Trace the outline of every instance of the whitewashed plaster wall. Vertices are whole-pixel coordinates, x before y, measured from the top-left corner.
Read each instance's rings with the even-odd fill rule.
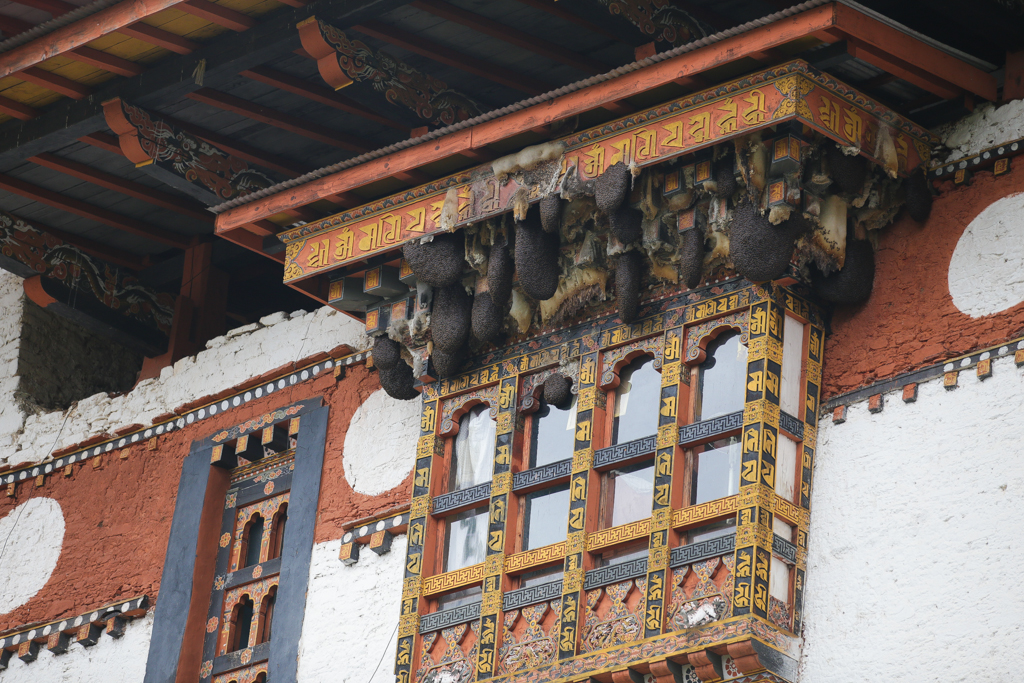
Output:
[[[338,558],[341,545],[340,539],[315,545],[313,552],[306,607],[299,649],[298,681],[332,681],[336,683],[393,683],[397,625],[399,617],[406,543],[405,535],[394,538],[390,552],[380,556],[366,548],[362,549],[358,563],[347,567]]]
[[[952,161],[976,154],[985,149],[1024,137],[1024,100],[1015,100],[999,105],[988,103],[980,105],[968,116],[939,128],[936,132],[942,139],[945,146],[950,149],[950,154],[941,161]]]
[[[4,462],[4,456],[17,450],[17,437],[24,424],[25,412],[16,400],[15,395],[19,380],[17,376],[23,314],[22,299],[24,295],[23,279],[7,271],[0,270],[0,465]]]
[[[114,397],[104,393],[85,398],[67,410],[25,415],[22,422],[12,416],[8,420],[9,403],[13,404],[13,387],[7,392],[8,374],[0,375],[0,464],[18,465],[39,462],[55,449],[82,441],[91,436],[137,423],[148,424],[156,417],[192,400],[224,390],[286,364],[347,343],[357,350],[369,347],[361,325],[331,308],[324,307],[312,312],[276,313],[209,341],[205,350],[194,356],[187,357],[164,369],[159,378],[142,381],[129,393]],[[4,334],[10,321],[7,315],[0,317],[0,368],[4,367],[7,350]],[[15,277],[20,296],[21,279],[0,270],[0,305],[4,305],[9,278]]]
[[[945,390],[940,379],[921,385],[916,403],[904,404],[898,393],[887,396],[883,412],[871,415],[865,402],[849,407],[846,423],[834,425],[829,417],[822,419],[814,476],[809,542],[801,683],[840,683],[883,680],[924,682],[1006,682],[1020,679],[1024,654],[1018,643],[1024,632],[1024,595],[1016,580],[1024,560],[1020,532],[1024,511],[1024,452],[1019,419],[1024,410],[1024,369],[1017,369],[1011,356],[993,363],[993,376],[981,382],[973,371],[961,372],[957,390]]]
[[[65,654],[55,655],[42,646],[35,661],[26,664],[16,657],[12,657],[6,671],[0,671],[0,680],[4,683],[141,683],[144,678],[153,621],[153,611],[144,617],[129,622],[122,637],[116,640],[104,634],[95,646],[87,648],[78,643],[72,643]]]

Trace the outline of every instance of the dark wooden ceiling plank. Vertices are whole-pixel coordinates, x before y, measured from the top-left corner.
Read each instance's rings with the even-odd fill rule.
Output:
[[[353,100],[327,87],[316,84],[267,66],[260,66],[240,72],[241,76],[254,80],[333,108],[401,131],[408,134],[411,127],[381,115]]]
[[[130,217],[115,213],[104,208],[93,205],[29,183],[9,175],[0,174],[0,188],[28,199],[40,202],[73,214],[99,222],[126,232],[150,239],[174,248],[186,248],[191,240],[186,236],[170,232]]]
[[[358,153],[370,151],[372,147],[366,144],[364,139],[337,131],[267,107],[209,88],[203,88],[188,95],[189,99],[235,113],[265,124],[327,144]]]
[[[124,156],[117,137],[108,133],[100,132],[94,132],[79,138],[79,141],[118,155]]]
[[[39,115],[39,111],[29,106],[6,97],[0,96],[0,112],[24,121],[30,120]]]
[[[392,26],[380,21],[372,20],[352,27],[354,30],[435,61],[531,95],[537,95],[554,89],[553,85],[511,70],[483,59],[465,54],[411,32]]]
[[[19,19],[5,15],[0,15],[0,31],[7,37],[13,36],[28,30],[35,26],[31,23]]]
[[[78,8],[78,6],[61,0],[11,0],[16,4],[40,10],[49,13],[52,17],[56,17]]]
[[[524,32],[440,0],[414,0],[411,5],[420,10],[462,25],[501,41],[525,49],[552,60],[572,67],[586,73],[597,74],[608,72],[612,67],[598,60],[577,53]]]
[[[189,199],[164,192],[69,159],[63,158],[50,153],[45,153],[28,158],[28,161],[125,195],[204,223],[213,223],[213,216],[203,206]]]

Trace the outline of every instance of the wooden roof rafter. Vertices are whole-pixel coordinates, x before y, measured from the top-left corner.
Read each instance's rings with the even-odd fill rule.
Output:
[[[117,213],[108,209],[91,204],[27,182],[18,178],[5,174],[0,174],[0,189],[52,207],[159,243],[165,246],[184,249],[192,242],[188,236],[172,232],[149,224],[144,221]]]
[[[312,180],[304,185],[227,208],[217,218],[217,233],[228,235],[247,224],[333,194],[349,192],[375,182],[467,151],[480,150],[486,146],[627,98],[638,92],[680,82],[699,84],[705,71],[746,58],[753,60],[773,55],[772,51],[798,40],[805,46],[809,38],[828,44],[859,39],[951,84],[959,92],[970,92],[986,99],[996,99],[996,78],[977,66],[952,55],[911,34],[838,3],[826,3],[745,30],[635,70],[480,123],[471,128],[452,132],[423,144],[407,147]],[[440,0],[415,0],[414,7],[428,2],[436,7]]]

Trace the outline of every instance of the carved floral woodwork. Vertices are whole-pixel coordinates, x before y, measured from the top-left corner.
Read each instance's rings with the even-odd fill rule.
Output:
[[[338,89],[355,82],[368,81],[376,91],[382,92],[389,103],[407,107],[419,117],[439,126],[452,124],[481,114],[478,105],[468,97],[452,89],[443,81],[421,72],[384,51],[375,51],[360,40],[350,38],[342,30],[314,17],[299,24],[299,34],[303,47],[316,61],[322,77],[331,87]]]
[[[175,186],[194,195],[196,187],[202,191],[197,197],[211,204],[227,201],[272,186],[276,181],[244,160],[234,156],[162,119],[156,113],[116,98],[103,104],[104,116],[109,127],[118,136],[122,151],[129,160],[140,166],[152,164],[168,173],[160,177]],[[171,182],[176,177],[180,182]]]

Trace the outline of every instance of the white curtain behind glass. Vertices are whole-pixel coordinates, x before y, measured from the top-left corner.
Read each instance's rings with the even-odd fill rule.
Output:
[[[453,465],[455,472],[451,489],[455,490],[467,488],[489,481],[491,477],[496,435],[496,423],[489,415],[489,406],[483,404],[475,407],[460,419],[460,425],[455,444],[455,461]]]

